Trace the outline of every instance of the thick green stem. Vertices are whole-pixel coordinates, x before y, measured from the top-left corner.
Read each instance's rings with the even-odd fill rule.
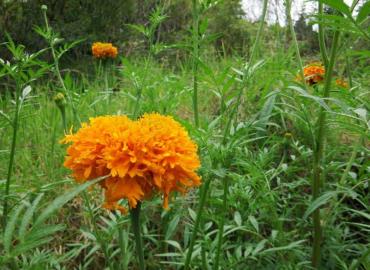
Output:
[[[219,268],[219,263],[220,259],[221,249],[223,242],[224,225],[224,221],[228,212],[227,209],[227,205],[228,185],[228,179],[229,178],[225,177],[223,183],[224,192],[223,197],[223,206],[224,212],[221,218],[219,223],[218,236],[218,240],[216,254],[215,261],[213,269],[216,270],[220,269]]]
[[[131,209],[130,212],[132,223],[132,227],[133,229],[136,246],[136,254],[138,258],[139,268],[141,270],[145,270],[144,255],[143,247],[142,242],[141,232],[140,213],[141,207],[141,203],[139,202],[136,207]]]
[[[205,203],[209,188],[210,184],[210,177],[207,177],[207,178],[201,190],[199,205],[192,234],[189,245],[188,252],[187,252],[184,266],[184,270],[188,270],[190,265],[190,262],[192,255],[195,242],[202,216]]]
[[[193,64],[192,68],[193,74],[193,101],[194,119],[196,127],[200,126],[199,125],[198,99],[198,69],[199,47],[199,17],[197,3],[198,0],[194,0],[192,1],[193,7],[193,33],[192,37],[193,41]]]
[[[314,152],[313,166],[312,199],[313,201],[320,196],[320,187],[323,179],[321,170],[323,155],[324,157],[324,148],[326,133],[326,110],[321,107],[317,124],[318,129],[317,132],[315,147]],[[313,222],[314,228],[313,237],[312,266],[316,269],[318,269],[320,265],[320,257],[322,237],[322,230],[320,220],[320,208],[317,208],[313,214]],[[334,34],[333,43],[325,79],[324,91],[323,98],[326,99],[330,96],[330,90],[332,79],[334,65],[338,46],[340,33],[337,30]]]
[[[4,231],[7,223],[8,207],[8,199],[10,191],[10,186],[11,178],[13,170],[14,160],[16,147],[17,137],[19,119],[20,103],[20,97],[21,87],[17,82],[16,97],[15,95],[16,101],[15,115],[14,117],[12,126],[13,130],[12,140],[8,170],[5,186],[4,200],[3,205],[3,227]]]

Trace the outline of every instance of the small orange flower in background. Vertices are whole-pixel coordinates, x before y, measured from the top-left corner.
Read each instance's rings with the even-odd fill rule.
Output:
[[[348,89],[349,85],[347,84],[349,83],[342,79],[337,78],[339,79],[336,79],[336,85],[339,87]]]
[[[92,53],[95,58],[103,59],[108,58],[114,58],[117,56],[118,52],[118,51],[117,47],[113,46],[112,43],[108,43],[96,42],[92,44]]]
[[[186,130],[170,116],[164,116],[157,114],[146,114],[137,121],[133,121],[124,116],[107,116],[91,118],[89,123],[84,123],[77,133],[68,135],[61,141],[65,143],[72,143],[68,148],[64,165],[73,171],[73,177],[80,183],[102,176],[109,176],[100,183],[105,192],[105,200],[104,207],[113,210],[125,210],[118,202],[122,199],[127,199],[131,208],[135,208],[138,202],[150,197],[154,194],[158,193],[163,195],[163,207],[167,208],[171,192],[176,191],[186,193],[190,187],[200,186],[201,180],[195,171],[201,166],[197,152],[197,146],[190,138]]]
[[[309,85],[313,85],[318,83],[324,80],[325,72],[325,70],[324,65],[323,67],[321,63],[313,63],[305,67],[304,68],[303,72],[304,74],[304,78],[307,84]],[[296,79],[299,81],[301,81],[302,80],[300,75],[298,75]]]

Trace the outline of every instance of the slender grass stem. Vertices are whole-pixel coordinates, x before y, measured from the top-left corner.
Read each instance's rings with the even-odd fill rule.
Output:
[[[141,204],[139,201],[136,207],[137,208],[132,208],[130,211],[131,218],[134,235],[136,246],[136,252],[138,257],[139,269],[141,270],[145,270],[144,256],[144,252],[142,242],[141,231],[140,214],[141,208]]]
[[[294,44],[294,47],[295,51],[299,66],[300,75],[302,79],[305,86],[306,88],[306,83],[304,79],[304,72],[303,65],[300,53],[299,46],[294,28],[294,27],[291,15],[291,0],[286,0],[286,4],[289,28]]]
[[[318,38],[319,36],[319,44],[321,56],[325,67],[326,69],[328,66],[328,56],[325,41],[325,37],[324,26],[321,24],[319,24],[318,27],[319,33]],[[319,16],[322,16],[323,14],[323,3],[320,1],[318,1],[318,12]]]
[[[66,95],[72,109],[74,119],[81,123],[77,110],[74,105],[72,96],[71,95],[65,84],[60,71],[59,62],[59,58],[57,55],[55,48],[54,39],[51,34],[51,30],[48,23],[48,17],[47,19],[46,9],[42,9],[43,12],[46,29],[46,30],[50,35],[49,41],[55,68],[55,73],[59,81],[62,88]]]
[[[248,85],[250,77],[250,70],[255,57],[257,52],[262,34],[265,22],[266,13],[267,13],[268,0],[264,0],[263,5],[262,13],[257,34],[256,39],[252,48],[247,67],[244,73],[244,83],[239,89],[237,96],[236,102],[233,108],[230,113],[224,132],[223,139],[223,144],[225,144],[227,140],[230,130],[231,124],[233,120],[239,109],[239,108],[241,101],[242,95],[243,97],[245,87]]]
[[[199,122],[198,101],[198,69],[199,47],[199,11],[198,6],[197,4],[198,0],[193,0],[192,2],[193,10],[192,8],[193,18],[193,30],[192,39],[193,45],[193,61],[192,65],[193,81],[193,101],[194,119],[196,127],[199,127]]]
[[[7,175],[5,186],[4,200],[3,205],[3,221],[2,223],[4,231],[7,223],[8,207],[8,199],[10,191],[10,184],[13,170],[16,148],[17,136],[19,124],[20,101],[20,97],[21,87],[17,82],[16,97],[15,95],[16,100],[16,104],[15,113],[12,126],[13,130],[12,141],[11,145],[10,156]]]
[[[188,251],[186,255],[184,266],[184,270],[188,270],[190,265],[190,261],[192,256],[194,246],[200,223],[201,223],[202,216],[206,199],[208,192],[211,178],[207,177],[205,182],[204,185],[201,190],[200,199],[194,226],[192,234],[189,245]]]
[[[321,170],[322,164],[322,160],[324,156],[324,147],[326,135],[326,112],[324,108],[321,107],[317,124],[317,131],[316,142],[314,151],[313,166],[312,199],[313,201],[320,196],[320,188],[323,178]],[[317,208],[313,214],[313,223],[314,227],[313,236],[312,262],[312,266],[316,269],[318,269],[320,265],[320,259],[322,236],[322,229],[320,219],[320,208]],[[334,34],[332,47],[326,74],[325,81],[323,98],[326,99],[330,96],[330,91],[334,67],[337,51],[339,40],[340,33],[337,30]]]
[[[345,59],[346,61],[346,69],[349,82],[349,88],[351,89],[353,86],[353,81],[352,76],[351,67],[348,54],[346,53]]]
[[[366,136],[364,135],[362,135],[359,140],[354,147],[349,160],[342,175],[340,179],[339,184],[343,186],[345,183],[348,176],[348,174],[356,158],[358,152],[363,144]]]
[[[92,206],[91,207],[90,201],[87,195],[85,190],[83,193],[82,191],[82,196],[85,202],[86,202],[87,208],[91,224],[94,232],[96,236],[97,241],[101,247],[102,250],[104,254],[105,260],[105,264],[108,265],[109,269],[112,270],[114,269],[111,262],[108,249],[102,237],[97,226],[97,223]]]
[[[152,59],[152,57],[150,54],[146,61],[144,69],[144,79],[142,83],[141,84],[137,86],[136,99],[135,105],[133,113],[133,119],[135,119],[139,116],[140,112],[140,103],[142,96],[143,88],[146,87],[146,80],[149,63]]]

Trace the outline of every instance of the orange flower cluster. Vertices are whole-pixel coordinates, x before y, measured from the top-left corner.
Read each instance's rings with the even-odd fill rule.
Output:
[[[344,88],[348,88],[349,86],[347,82],[345,80],[341,79],[336,79],[336,85],[339,87]]]
[[[189,188],[200,185],[201,181],[195,171],[199,168],[200,162],[197,153],[197,145],[192,141],[184,128],[171,117],[155,114],[145,114],[145,115],[137,121],[132,121],[125,116],[107,116],[91,118],[89,123],[84,123],[76,134],[69,134],[61,141],[65,143],[72,143],[68,148],[64,165],[73,171],[73,177],[79,182],[84,182],[102,176],[109,175],[106,179],[102,180],[101,185],[105,191],[105,202],[103,206],[108,209],[126,211],[117,202],[122,199],[127,199],[130,206],[135,209],[137,202],[149,197],[154,193],[163,193],[163,207],[167,209],[171,192],[176,191],[185,193]]]
[[[102,59],[107,58],[114,58],[117,56],[118,52],[118,51],[117,47],[113,46],[112,43],[108,43],[96,42],[92,44],[92,53],[94,57]]]
[[[325,72],[325,68],[320,64],[322,63],[313,63],[313,64],[306,66],[303,71],[305,80],[308,85],[313,85],[318,83],[324,80]],[[298,75],[297,78],[298,82],[302,80],[300,75]]]

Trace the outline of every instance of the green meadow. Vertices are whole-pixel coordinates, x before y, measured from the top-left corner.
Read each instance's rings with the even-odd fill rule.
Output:
[[[241,1],[230,0],[216,1],[193,0],[152,1],[115,1],[83,3],[78,1],[28,1],[2,1],[0,5],[0,80],[0,269],[140,269],[230,270],[267,269],[370,269],[370,196],[369,192],[370,168],[369,148],[370,60],[370,1],[319,0],[310,2],[315,8],[311,14],[302,14],[299,20],[292,18],[294,1],[254,1],[261,4],[260,18],[254,22],[242,18]],[[181,125],[195,145],[200,164],[193,172],[201,178],[201,184],[185,186],[187,179],[180,160],[174,166],[158,161],[158,171],[167,171],[160,186],[154,178],[157,171],[149,166],[134,180],[150,186],[135,208],[128,199],[136,192],[126,181],[134,179],[130,173],[121,173],[112,191],[120,194],[117,203],[128,211],[122,212],[104,208],[108,179],[115,177],[111,164],[104,165],[104,173],[93,173],[101,163],[91,163],[80,180],[64,162],[71,153],[62,141],[67,134],[78,134],[93,118],[101,116],[126,116],[134,122],[151,112],[170,117]],[[84,147],[91,147],[95,160],[103,160],[99,138],[114,138],[119,135],[97,128],[95,137],[87,138],[81,135],[74,166],[85,166]],[[177,144],[172,144],[171,134],[155,137],[154,131],[135,138],[128,136],[113,158],[127,158],[122,154],[129,144],[143,143],[145,135],[175,152],[173,159],[191,156]],[[281,4],[286,16],[285,25],[272,24],[269,18],[274,2]],[[168,182],[174,183],[167,210],[163,206]],[[95,42],[110,42],[117,50],[100,47],[98,52],[92,47]],[[131,158],[128,167],[140,166],[136,158]],[[65,2],[66,13],[59,13],[61,2]],[[89,11],[89,4],[101,7]],[[112,24],[111,31],[104,28],[104,24]],[[112,122],[112,130],[121,127]]]

